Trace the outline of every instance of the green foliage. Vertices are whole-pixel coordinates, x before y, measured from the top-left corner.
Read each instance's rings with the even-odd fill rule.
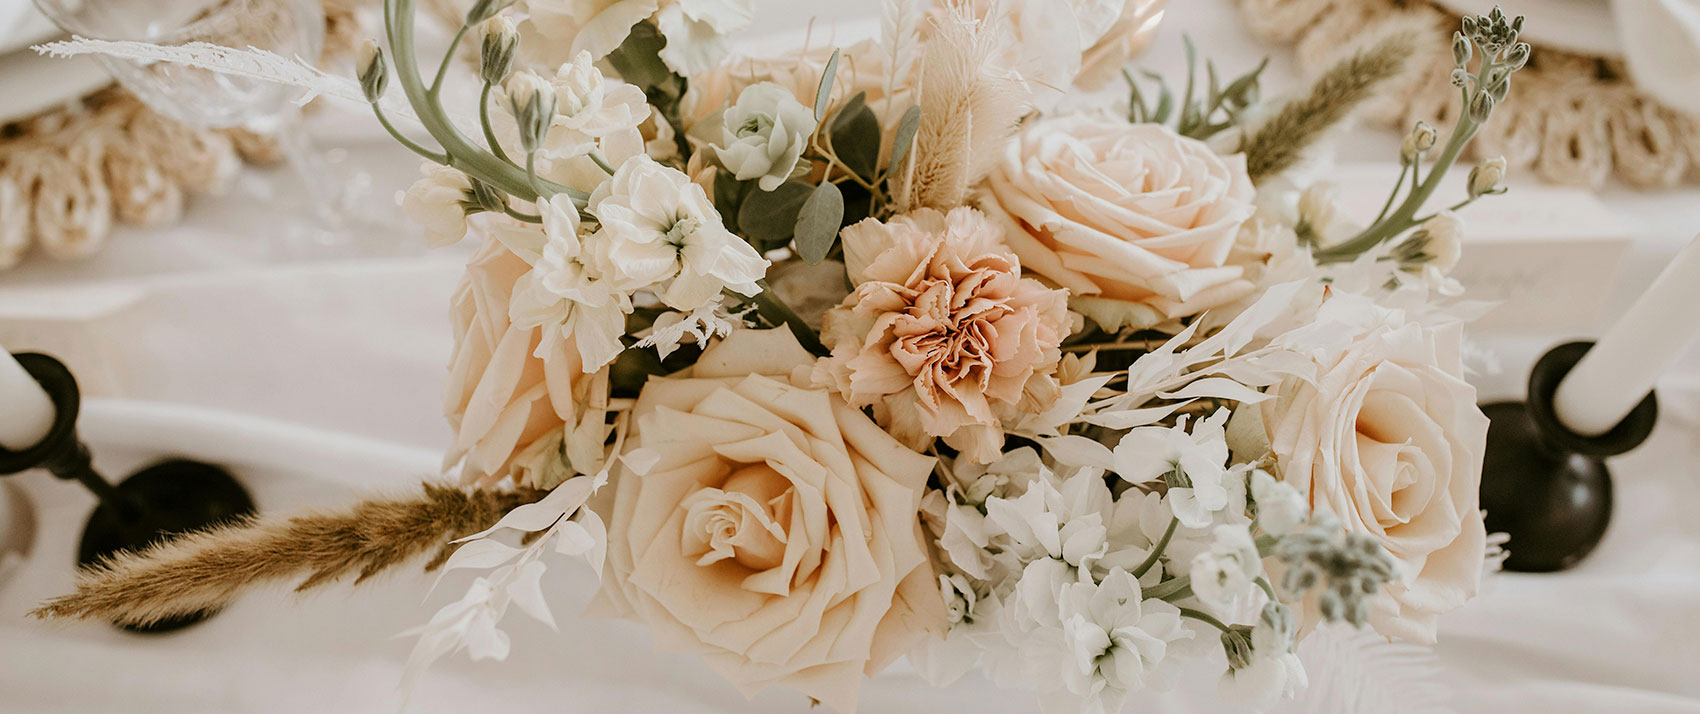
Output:
[[[921,116],[921,110],[919,106],[911,106],[901,118],[895,134],[887,170],[895,170],[901,163],[906,156],[913,143],[918,130]]]
[[[749,191],[738,210],[738,232],[759,249],[765,251],[782,247],[791,240],[803,205],[816,188],[807,183],[795,180],[788,180],[771,191]]]
[[[823,181],[807,197],[799,210],[795,224],[794,237],[798,254],[806,263],[813,265],[823,261],[835,242],[845,214],[845,200],[837,186],[829,181]]]
[[[1129,120],[1136,123],[1170,124],[1170,119],[1174,118],[1173,127],[1179,134],[1202,140],[1237,125],[1245,109],[1255,103],[1259,96],[1259,77],[1268,64],[1267,58],[1251,71],[1233,80],[1225,87],[1221,86],[1218,73],[1212,61],[1206,60],[1206,80],[1204,96],[1194,101],[1197,67],[1196,53],[1189,38],[1183,38],[1187,65],[1186,85],[1177,105],[1174,93],[1160,75],[1147,71],[1141,73],[1156,83],[1158,94],[1154,108],[1149,106],[1138,80],[1124,69],[1123,76],[1130,89]]]
[[[666,46],[666,39],[652,23],[645,21],[634,25],[623,43],[606,58],[623,80],[640,88],[645,94],[648,101],[673,128],[681,159],[688,159],[691,151],[679,113],[680,102],[687,88],[687,79],[673,72],[661,58],[659,53]]]
[[[817,93],[814,104],[814,115],[817,122],[823,118],[827,109],[840,57],[840,51],[835,49],[824,70],[818,86]]]
[[[878,157],[882,134],[879,120],[871,108],[866,105],[866,92],[859,92],[834,114],[828,129],[829,140],[832,150],[846,167],[864,180],[870,182],[877,179]]]

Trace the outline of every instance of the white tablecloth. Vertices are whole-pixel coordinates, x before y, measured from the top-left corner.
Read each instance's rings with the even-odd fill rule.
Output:
[[[284,429],[300,439],[352,439],[351,453],[390,455],[387,469],[304,456],[294,469],[277,452],[288,440],[226,459],[253,465],[247,477],[263,507],[334,503],[363,488],[393,488],[420,476],[447,440],[438,398],[450,344],[445,304],[466,254],[454,249],[418,257],[277,266],[243,243],[266,231],[265,215],[238,216],[252,234],[232,233],[228,203],[193,204],[184,227],[118,233],[109,251],[81,265],[33,264],[0,277],[0,344],[43,344],[67,355],[101,395],[241,415],[228,426],[239,434]],[[1700,371],[1691,359],[1661,386],[1662,423],[1644,448],[1615,461],[1618,513],[1597,554],[1568,574],[1499,576],[1481,598],[1444,620],[1438,654],[1458,712],[1487,713],[1614,711],[1629,714],[1700,711],[1700,446]],[[22,617],[31,602],[70,585],[70,554],[91,498],[38,472],[20,479],[42,513],[41,542],[22,576],[0,590],[0,712],[359,712],[391,710],[407,642],[389,637],[424,620],[458,590],[450,582],[423,605],[418,590],[429,580],[410,574],[355,591],[344,587],[302,599],[273,591],[255,595],[205,626],[163,639],[134,638],[96,627],[36,623]],[[807,710],[797,696],[770,692],[749,705],[690,658],[653,653],[640,627],[571,617],[586,595],[586,570],[558,566],[560,636],[520,621],[512,661],[505,664],[447,662],[414,694],[415,711],[498,710],[726,712]],[[1616,314],[1700,225],[1700,190],[1635,195],[1615,188],[1603,196],[1636,239],[1607,314]],[[1245,34],[1222,0],[1176,0],[1161,38],[1144,60],[1172,73],[1178,70],[1183,31],[1230,72],[1274,52],[1267,88],[1292,87],[1294,78],[1281,50],[1261,46]],[[901,674],[869,685],[864,711],[1036,711],[1031,698],[969,684],[940,694]],[[370,133],[345,128],[359,119],[326,115],[315,121],[337,128],[352,157],[379,176],[379,196],[402,186],[416,162]],[[1516,395],[1528,364],[1546,345],[1574,335],[1477,335],[1504,369],[1478,378],[1485,395]],[[100,457],[114,475],[150,456],[135,445],[135,405],[111,405],[93,442],[114,441]],[[1344,137],[1341,155],[1385,160],[1398,137],[1362,129]],[[1215,712],[1212,695],[1157,697],[1164,710]],[[808,12],[790,6],[761,20],[768,29],[795,24]],[[270,185],[284,191],[288,176],[274,175]]]

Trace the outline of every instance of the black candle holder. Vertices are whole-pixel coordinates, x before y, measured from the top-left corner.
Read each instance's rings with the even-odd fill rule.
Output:
[[[1657,420],[1657,401],[1651,392],[1612,430],[1597,436],[1583,436],[1566,427],[1556,414],[1553,401],[1559,384],[1594,343],[1588,340],[1561,344],[1547,351],[1531,370],[1526,401],[1490,403],[1482,408],[1490,420],[1480,494],[1488,531],[1510,534],[1505,569],[1523,572],[1552,572],[1572,568],[1594,549],[1605,533],[1612,511],[1612,482],[1604,459],[1636,449],[1650,434]]]
[[[36,445],[17,452],[0,447],[0,475],[44,467],[59,478],[79,481],[100,500],[84,529],[78,552],[78,565],[92,566],[122,551],[137,551],[178,534],[212,526],[254,513],[254,505],[247,491],[224,469],[210,464],[184,459],[170,459],[148,466],[113,486],[93,468],[89,449],[77,438],[75,429],[81,398],[75,378],[60,361],[42,353],[13,354],[21,366],[42,385],[56,408],[55,420],[47,435]],[[168,619],[146,627],[124,626],[126,630],[143,633],[159,633],[177,630],[204,620],[214,613],[204,612]]]

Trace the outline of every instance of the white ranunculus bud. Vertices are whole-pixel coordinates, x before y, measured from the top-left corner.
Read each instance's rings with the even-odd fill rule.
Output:
[[[472,199],[472,180],[459,170],[427,162],[424,169],[425,175],[408,188],[403,196],[401,204],[403,211],[410,219],[424,228],[428,242],[434,247],[448,245],[458,241],[466,234],[467,226],[465,218],[468,204]]]
[[[387,71],[381,47],[373,39],[366,39],[361,42],[356,51],[355,72],[365,97],[370,102],[376,102],[382,95],[387,84]]]
[[[787,90],[773,82],[763,82],[744,88],[733,106],[726,109],[723,115],[721,140],[715,144],[716,154],[721,164],[739,180],[757,179],[761,191],[773,191],[791,175],[817,126],[812,109],[804,106]]]
[[[1418,270],[1425,266],[1432,266],[1443,274],[1455,267],[1461,258],[1463,222],[1452,211],[1443,211],[1426,221],[1406,239],[1392,248],[1392,255],[1402,268]]]
[[[1298,219],[1300,224],[1309,227],[1314,235],[1318,235],[1336,222],[1338,195],[1339,191],[1336,184],[1326,181],[1319,181],[1307,187],[1301,192],[1298,204]]]
[[[1468,179],[1468,193],[1473,198],[1499,192],[1499,186],[1504,177],[1507,167],[1507,163],[1503,156],[1497,156],[1483,161],[1471,170]]]
[[[503,83],[503,88],[518,127],[519,142],[523,150],[528,154],[536,151],[550,127],[556,108],[556,93],[553,86],[541,76],[527,69],[512,73]]]
[[[513,59],[519,40],[516,28],[512,21],[502,14],[488,19],[480,25],[480,32],[482,37],[480,73],[483,80],[491,84],[500,84],[510,73]]]
[[[1294,531],[1305,523],[1309,516],[1309,507],[1303,495],[1290,485],[1276,480],[1266,471],[1259,469],[1252,472],[1250,479],[1250,491],[1257,510],[1257,521],[1262,530],[1270,535],[1281,536]]]
[[[1213,531],[1214,539],[1208,550],[1195,556],[1190,567],[1191,586],[1196,597],[1204,604],[1218,611],[1230,611],[1241,597],[1249,593],[1255,580],[1262,572],[1261,560],[1256,546],[1247,528],[1233,525],[1217,525]]]
[[[1437,131],[1425,122],[1419,120],[1409,133],[1405,136],[1401,149],[1401,156],[1405,162],[1415,162],[1430,151],[1436,143],[1437,137]]]

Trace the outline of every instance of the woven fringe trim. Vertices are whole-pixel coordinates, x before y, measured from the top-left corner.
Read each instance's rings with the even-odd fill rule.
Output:
[[[1510,166],[1527,170],[1548,182],[1599,188],[1613,174],[1631,187],[1662,188],[1700,179],[1700,121],[1670,108],[1634,88],[1621,61],[1550,50],[1536,45],[1529,65],[1515,75],[1509,100],[1499,106],[1470,146],[1474,158],[1502,155]],[[1424,0],[1237,0],[1243,17],[1254,34],[1268,42],[1293,46],[1299,70],[1314,77],[1343,53],[1337,38],[1363,36],[1387,22],[1413,22],[1432,28],[1434,37],[1419,43],[1418,68],[1404,86],[1389,87],[1381,100],[1366,110],[1366,117],[1396,128],[1410,127],[1419,119],[1437,127],[1451,127],[1460,109],[1459,91],[1450,84],[1450,37],[1460,18]]]

